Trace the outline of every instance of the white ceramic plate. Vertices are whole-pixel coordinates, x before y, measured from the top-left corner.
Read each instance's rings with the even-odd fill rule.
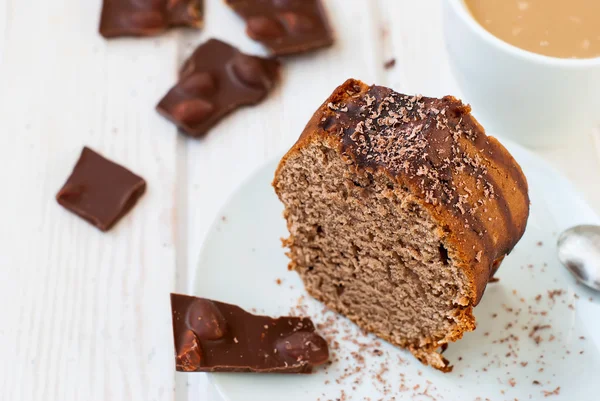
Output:
[[[407,400],[539,400],[598,401],[600,396],[600,297],[577,284],[557,262],[555,246],[557,235],[563,229],[582,223],[599,224],[600,220],[567,180],[536,156],[516,144],[503,141],[521,165],[529,181],[532,207],[526,234],[498,271],[499,282],[490,284],[481,303],[476,309],[478,329],[450,346],[444,355],[455,365],[452,373],[444,374],[421,365],[406,352],[362,333],[345,319],[330,312],[324,314],[321,304],[307,297],[301,301],[314,321],[322,323],[327,315],[340,332],[335,338],[340,344],[335,353],[336,363],[311,375],[211,374],[211,380],[226,401]],[[270,184],[277,164],[275,160],[262,168],[240,187],[225,206],[209,233],[201,254],[195,289],[196,295],[236,304],[248,309],[275,316],[288,314],[305,292],[296,273],[287,271],[287,260],[279,240],[287,235],[281,206]],[[366,345],[359,349],[358,342]]]

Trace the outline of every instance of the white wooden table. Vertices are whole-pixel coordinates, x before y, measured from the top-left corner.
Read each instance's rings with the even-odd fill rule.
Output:
[[[154,105],[175,80],[178,67],[197,44],[211,37],[224,39],[251,53],[262,54],[264,49],[245,36],[242,22],[219,0],[207,0],[205,29],[201,32],[176,30],[157,38],[104,41],[96,32],[102,0],[1,0],[0,11],[0,273],[0,401],[47,400],[216,400],[203,375],[183,375],[174,372],[169,292],[189,292],[202,240],[225,199],[256,167],[286,150],[296,139],[311,114],[336,85],[351,77],[390,86],[400,91],[436,96],[460,93],[449,71],[442,35],[439,0],[325,0],[338,38],[334,48],[286,61],[282,83],[262,105],[240,110],[222,122],[203,140],[189,140],[154,112]],[[104,234],[58,206],[53,197],[69,174],[84,144],[146,177],[149,189],[136,208],[111,232]],[[538,152],[574,181],[594,207],[600,212],[600,138],[591,133],[588,139],[566,148]],[[385,70],[383,63],[393,57],[397,62],[395,68]]]

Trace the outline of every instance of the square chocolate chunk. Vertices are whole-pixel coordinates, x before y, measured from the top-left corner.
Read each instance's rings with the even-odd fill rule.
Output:
[[[197,48],[181,69],[179,81],[162,99],[157,106],[157,111],[175,124],[185,133],[193,137],[200,137],[224,117],[241,106],[255,104],[263,100],[273,87],[279,75],[279,64],[277,60],[247,55],[226,43],[215,39],[211,39]]]
[[[104,0],[100,22],[100,34],[106,38],[129,36],[151,36],[159,34],[172,27],[184,26],[195,28],[201,28],[203,24],[203,0]]]
[[[260,42],[268,48],[274,55],[279,56],[301,53],[320,48],[329,46],[333,44],[333,37],[324,8],[320,0],[226,0],[227,4],[240,16],[246,21],[246,33],[253,39]]]
[[[135,205],[137,201],[143,194],[146,188],[145,180],[119,165],[103,157],[85,146],[79,159],[67,181],[56,196],[57,202],[67,209],[104,231],[108,230]]]

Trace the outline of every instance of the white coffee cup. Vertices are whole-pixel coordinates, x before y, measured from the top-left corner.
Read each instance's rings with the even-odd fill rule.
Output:
[[[483,28],[472,16],[463,0],[443,0],[444,32],[451,65],[455,76],[463,92],[463,100],[471,104],[475,116],[490,133],[509,138],[531,147],[556,147],[574,140],[588,139],[591,131],[600,124],[600,58],[586,59],[562,59],[537,54],[518,48],[499,39]]]

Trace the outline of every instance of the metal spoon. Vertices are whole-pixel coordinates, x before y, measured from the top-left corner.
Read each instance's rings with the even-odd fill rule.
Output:
[[[588,225],[579,225],[565,231],[559,236],[557,244],[559,260],[575,277],[578,281],[592,289],[600,292],[600,226]]]

